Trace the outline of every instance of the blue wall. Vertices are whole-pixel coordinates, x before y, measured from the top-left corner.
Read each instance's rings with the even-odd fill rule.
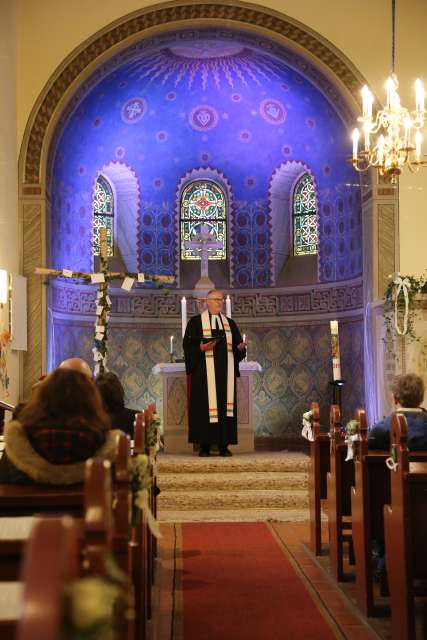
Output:
[[[319,259],[321,281],[343,280],[360,275],[362,270],[360,199],[357,177],[347,160],[351,148],[347,130],[334,106],[314,84],[286,64],[277,45],[242,32],[210,29],[202,31],[174,32],[134,47],[104,65],[80,90],[79,101],[60,122],[51,151],[51,266],[87,270],[92,268],[91,241],[92,195],[97,173],[110,162],[126,164],[137,177],[139,185],[139,223],[135,231],[135,249],[141,269],[171,274],[176,271],[176,191],[180,180],[187,172],[200,167],[211,167],[225,175],[232,190],[232,260],[236,287],[261,287],[271,285],[271,219],[268,196],[269,182],[274,171],[281,163],[291,160],[302,161],[310,167],[318,187],[320,244]],[[247,230],[251,230],[251,246],[247,246]],[[326,81],[319,71],[319,84]]]

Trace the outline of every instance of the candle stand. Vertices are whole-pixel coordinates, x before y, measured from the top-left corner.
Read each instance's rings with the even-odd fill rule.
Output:
[[[342,420],[342,391],[345,381],[343,380],[334,380],[329,383],[332,387],[332,404],[338,405],[340,409],[341,418]]]

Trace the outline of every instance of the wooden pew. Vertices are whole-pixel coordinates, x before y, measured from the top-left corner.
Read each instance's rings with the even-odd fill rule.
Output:
[[[344,462],[347,452],[347,446],[344,441],[339,405],[331,405],[330,414],[330,470],[327,475],[327,504],[329,539],[329,549],[331,569],[334,576],[339,582],[345,579],[343,568],[343,547],[345,542],[349,542],[349,550],[350,562],[352,562],[351,511],[351,488],[354,483],[354,466],[353,461]]]
[[[84,506],[83,518],[74,521],[72,537],[77,550],[74,554],[80,558],[80,550],[83,551],[83,561],[78,570],[74,566],[73,576],[80,574],[95,575],[101,577],[108,577],[107,560],[111,556],[113,534],[112,517],[111,466],[109,462],[94,458],[86,462],[83,498]],[[31,572],[30,594],[23,592],[24,607],[22,632],[26,638],[32,637],[43,638],[43,633],[59,640],[62,636],[51,635],[54,630],[45,626],[54,622],[54,628],[59,630],[61,614],[56,602],[45,601],[43,591],[37,588],[37,580],[41,587],[45,587],[45,577],[52,578],[49,553],[56,553],[56,540],[47,539],[37,552],[43,562],[38,565],[38,559],[34,556],[28,560],[28,552],[24,551],[24,576]],[[133,623],[125,617],[123,608],[118,608],[115,623],[117,627],[115,635],[116,640],[130,640],[133,636]],[[16,625],[16,620],[11,619],[1,625],[2,636],[5,640],[9,637],[14,638],[14,634],[10,635]],[[32,544],[34,532],[38,541],[37,533],[40,522],[61,522],[58,518],[35,519],[34,526],[29,538],[26,542]],[[40,609],[39,613],[30,610],[36,601]],[[35,625],[35,636],[29,636],[31,624]],[[10,589],[9,583],[3,583],[2,588]],[[52,617],[52,603],[57,617]],[[38,576],[31,573],[38,567]],[[68,547],[62,553],[66,551],[71,554],[72,550]],[[26,600],[27,596],[31,598],[28,604]],[[47,528],[42,524],[42,532]],[[52,562],[58,558],[54,554]],[[68,573],[65,577],[70,580]]]
[[[147,634],[146,622],[151,616],[151,575],[149,572],[148,552],[147,547],[148,529],[144,512],[138,512],[138,520],[137,525],[132,528],[132,539],[131,546],[133,578],[133,583],[135,587],[136,603],[136,608],[141,611],[141,617],[136,619],[136,638],[145,638]],[[145,454],[146,449],[145,440],[145,430],[144,413],[139,413],[136,417],[134,429],[134,442],[133,455]]]
[[[395,414],[392,419],[391,428],[391,441],[397,468],[393,471],[389,471],[391,488],[391,504],[384,507],[384,521],[386,560],[390,592],[393,640],[414,640],[416,636],[414,599],[416,595],[427,595],[427,590],[415,585],[414,580],[424,581],[424,588],[427,580],[427,554],[426,550],[427,532],[427,463],[411,463],[407,446],[407,424],[405,416],[401,414]],[[427,638],[427,629],[424,625],[423,637]],[[423,624],[427,622],[425,615]]]
[[[366,616],[375,616],[374,587],[374,573],[372,565],[373,540],[383,540],[383,507],[390,499],[390,490],[389,473],[385,463],[386,459],[389,455],[389,451],[368,451],[368,430],[365,411],[359,408],[356,412],[356,419],[359,424],[358,432],[359,438],[356,449],[356,454],[354,462],[355,472],[355,482],[351,493],[352,529],[356,568],[356,597],[358,606]]]
[[[61,519],[52,518],[39,520],[33,529],[27,543],[22,571],[23,589],[22,595],[23,603],[22,613],[17,626],[16,640],[59,640],[64,637],[62,633],[63,617],[63,593],[68,584],[79,576],[80,566],[78,528],[73,520],[67,516]]]
[[[317,402],[311,402],[312,420],[312,431],[314,440],[310,444],[309,492],[310,524],[310,546],[315,555],[321,555],[322,551],[321,528],[321,502],[326,499],[327,481],[327,474],[330,469],[330,442],[329,433],[320,433],[319,406]]]

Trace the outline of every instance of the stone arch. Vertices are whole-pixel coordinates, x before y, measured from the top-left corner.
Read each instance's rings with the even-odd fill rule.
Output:
[[[301,161],[289,161],[281,164],[274,172],[271,178],[269,190],[269,205],[272,229],[272,278],[274,285],[291,252],[292,242],[292,199],[295,186],[298,180],[306,173],[310,175],[315,185],[315,180],[310,168],[307,164]]]
[[[47,252],[46,231],[46,211],[50,197],[46,183],[48,152],[55,127],[66,107],[77,104],[77,98],[70,97],[95,69],[120,50],[130,46],[153,29],[168,29],[215,23],[238,28],[248,28],[289,46],[298,52],[297,68],[299,72],[308,75],[311,63],[325,70],[333,84],[325,89],[330,100],[340,99],[348,119],[355,114],[359,100],[357,93],[364,80],[348,59],[328,41],[300,23],[282,14],[263,7],[225,0],[208,3],[198,3],[182,0],[172,5],[151,6],[133,13],[106,27],[83,43],[59,66],[43,89],[29,117],[20,153],[19,165],[20,213],[23,232],[23,272],[28,278],[28,301],[32,322],[29,328],[28,351],[24,358],[24,397],[28,397],[33,383],[45,369],[46,315],[46,289],[39,278],[33,275],[35,267],[44,264]],[[371,190],[364,199],[364,207],[374,207]]]
[[[139,253],[138,249],[139,227],[140,189],[137,176],[130,166],[120,162],[112,162],[102,167],[99,173],[105,176],[113,187],[115,198],[114,225],[114,242],[124,266],[127,271],[135,272],[139,271]]]

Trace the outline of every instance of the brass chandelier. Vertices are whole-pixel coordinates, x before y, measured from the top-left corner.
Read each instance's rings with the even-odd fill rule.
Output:
[[[353,142],[352,165],[359,172],[364,172],[372,168],[378,169],[380,175],[384,176],[393,183],[397,182],[397,177],[405,166],[415,173],[426,163],[422,160],[422,136],[420,130],[423,126],[425,121],[425,91],[421,80],[417,79],[415,83],[415,110],[411,112],[401,105],[398,89],[398,82],[395,72],[395,0],[392,0],[392,56],[391,75],[386,82],[386,105],[373,116],[372,110],[374,99],[373,95],[366,85],[362,88],[363,115],[356,120],[361,123],[362,135],[358,128],[354,129],[352,136]],[[359,140],[362,144],[359,149]]]

